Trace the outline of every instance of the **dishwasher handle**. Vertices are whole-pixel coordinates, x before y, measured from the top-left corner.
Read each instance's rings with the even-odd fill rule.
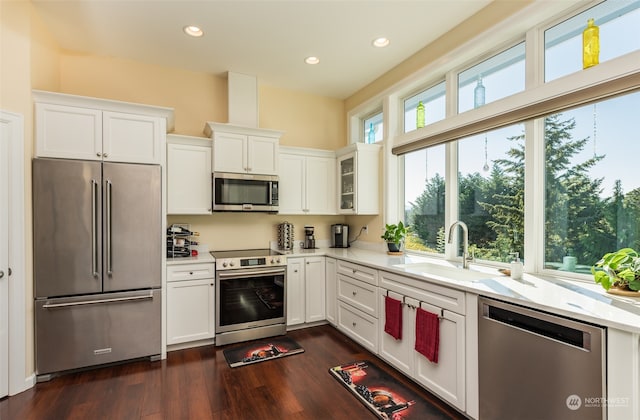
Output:
[[[551,339],[555,341],[576,347],[587,351],[591,351],[591,332],[563,324],[570,324],[579,327],[579,324],[569,320],[559,319],[555,322],[541,318],[546,318],[545,314],[540,313],[539,316],[532,316],[523,312],[533,313],[525,309],[515,311],[487,303],[483,303],[483,316],[488,319],[498,322],[517,329]]]

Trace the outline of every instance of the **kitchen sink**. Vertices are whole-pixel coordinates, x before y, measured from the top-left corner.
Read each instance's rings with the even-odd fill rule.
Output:
[[[436,277],[462,281],[476,281],[496,277],[498,273],[494,273],[461,268],[454,265],[448,265],[423,262],[418,263],[398,264],[393,266],[402,269],[409,273],[414,273],[423,275],[427,277]]]

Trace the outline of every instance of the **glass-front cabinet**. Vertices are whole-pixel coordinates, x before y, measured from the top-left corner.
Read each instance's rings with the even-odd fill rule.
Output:
[[[376,144],[370,144],[356,143],[337,151],[338,190],[339,214],[379,214],[379,186],[378,177],[381,145]]]
[[[353,153],[340,159],[339,163],[340,171],[340,211],[354,211],[354,199],[355,181],[354,172],[356,163],[355,160],[355,153]]]

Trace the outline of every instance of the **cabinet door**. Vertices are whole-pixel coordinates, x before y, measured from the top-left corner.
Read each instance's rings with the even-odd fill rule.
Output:
[[[308,214],[336,214],[335,183],[335,159],[316,157],[307,157],[305,175],[306,185],[305,189],[306,193],[305,207]]]
[[[211,338],[215,336],[214,325],[215,304],[214,295],[214,279],[201,279],[195,280],[167,282],[167,344],[173,344]]]
[[[165,132],[165,120],[161,118],[105,111],[103,115],[103,157],[105,161],[139,163],[160,164],[162,159],[161,154],[161,140]]]
[[[247,147],[247,171],[255,174],[278,175],[278,162],[279,140],[273,138],[257,136],[248,136]]]
[[[235,134],[229,133],[217,132],[214,134],[213,149],[213,172],[247,173],[246,147],[247,139],[246,135]]]
[[[339,205],[339,213],[344,214],[355,214],[357,210],[356,205],[356,179],[356,160],[355,153],[354,153],[338,158],[338,187],[339,191],[338,195]]]
[[[280,154],[279,175],[279,214],[305,214],[304,209],[305,179],[304,173],[305,161],[304,156],[285,154]]]
[[[287,324],[288,326],[300,324],[305,322],[305,300],[304,267],[304,258],[289,258],[287,262],[287,305],[286,309],[287,315]]]
[[[402,332],[401,339],[397,340],[384,331],[386,320],[385,302],[386,290],[380,289],[380,340],[380,356],[405,373],[409,375],[413,374],[414,359],[415,329],[415,310],[411,309],[408,305],[403,305],[402,310]],[[402,300],[404,296],[388,291],[389,296],[395,299]],[[419,302],[409,298],[405,297],[405,302],[415,306],[419,305]]]
[[[425,357],[419,353],[414,351],[415,363],[415,379],[443,399],[463,411],[465,410],[465,376],[466,372],[465,363],[465,318],[458,314],[444,310],[443,317],[440,322],[439,341],[439,355],[437,364],[432,363]],[[422,309],[435,313],[440,313],[440,308],[422,303]]]
[[[66,158],[88,160],[102,160],[102,112],[99,110],[42,103],[36,103],[35,107],[36,115],[36,157]]]
[[[325,320],[325,268],[324,257],[307,257],[305,260],[305,277],[306,297],[305,322],[312,322]]]
[[[212,205],[211,154],[211,147],[176,144],[168,144],[167,149],[167,214],[210,214]]]
[[[325,264],[326,280],[326,318],[331,324],[335,326],[337,322],[337,293],[336,295],[337,285],[336,260],[332,258],[326,258]]]

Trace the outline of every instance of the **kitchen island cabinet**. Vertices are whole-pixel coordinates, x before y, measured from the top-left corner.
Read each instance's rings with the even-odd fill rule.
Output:
[[[166,132],[173,129],[173,113],[172,109],[49,92],[34,91],[36,130],[35,153],[36,157],[46,157],[132,163],[161,164],[164,156],[163,150]]]
[[[211,159],[211,140],[205,138],[168,134],[167,139],[167,214],[212,214],[212,182]]]
[[[183,264],[172,264],[167,266],[167,345],[171,345],[208,339],[212,339],[215,335],[215,272],[214,263],[206,262],[190,262]]]

